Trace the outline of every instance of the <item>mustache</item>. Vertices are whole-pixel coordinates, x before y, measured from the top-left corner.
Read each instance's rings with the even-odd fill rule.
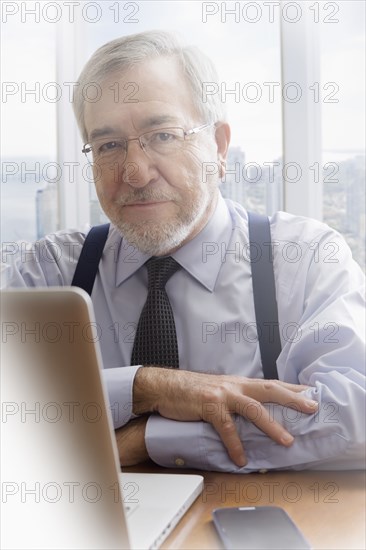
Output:
[[[176,200],[179,198],[173,194],[151,189],[133,189],[128,194],[119,196],[117,203],[121,206],[132,204],[136,202],[168,201]]]

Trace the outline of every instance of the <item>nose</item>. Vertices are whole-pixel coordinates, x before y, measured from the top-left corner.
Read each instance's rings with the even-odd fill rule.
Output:
[[[122,170],[122,177],[124,182],[133,187],[144,187],[150,183],[153,183],[158,176],[158,171],[155,163],[147,154],[141,146],[138,138],[134,138],[128,141],[126,158]]]

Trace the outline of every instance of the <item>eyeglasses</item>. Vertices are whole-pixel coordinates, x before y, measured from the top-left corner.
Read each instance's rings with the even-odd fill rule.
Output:
[[[131,141],[138,141],[142,150],[150,157],[154,158],[158,155],[165,156],[173,155],[180,151],[186,139],[187,138],[200,132],[205,129],[214,125],[214,123],[209,123],[194,128],[187,131],[180,127],[166,128],[160,128],[146,132],[137,137],[127,139],[119,137],[107,137],[94,140],[84,145],[82,151],[86,156],[90,163],[96,162],[100,164],[117,162],[123,164],[126,160],[128,149],[128,143]]]

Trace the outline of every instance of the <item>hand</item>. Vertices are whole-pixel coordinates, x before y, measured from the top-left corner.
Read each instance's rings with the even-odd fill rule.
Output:
[[[142,367],[136,373],[133,391],[133,413],[138,414],[149,412],[157,412],[164,417],[181,421],[193,421],[202,420],[210,423],[216,429],[232,460],[239,466],[243,466],[247,463],[243,447],[231,414],[239,414],[254,424],[276,442],[285,446],[290,446],[294,439],[285,428],[273,420],[262,403],[270,402],[293,408],[309,415],[317,411],[317,402],[309,401],[302,393],[308,386],[292,384],[274,380],[253,379],[237,376],[215,375],[153,367]]]
[[[132,420],[127,424],[121,428],[117,429],[115,432],[117,442],[117,446],[119,451],[120,462],[122,466],[131,466],[145,461],[149,459],[145,443],[145,432],[148,416],[144,416]]]

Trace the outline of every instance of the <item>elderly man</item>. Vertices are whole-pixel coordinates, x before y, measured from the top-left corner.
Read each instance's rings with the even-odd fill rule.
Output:
[[[166,467],[183,467],[241,472],[272,468],[346,469],[363,467],[364,445],[364,366],[362,274],[341,236],[322,223],[283,213],[276,213],[270,220],[274,259],[273,264],[282,350],[277,360],[278,380],[264,380],[257,330],[250,262],[243,252],[248,249],[248,214],[242,206],[223,199],[218,188],[223,173],[231,132],[218,96],[202,99],[202,83],[218,81],[212,63],[196,49],[181,47],[169,33],[147,32],[118,39],[104,45],[92,56],[80,76],[74,99],[75,112],[85,145],[83,149],[93,165],[95,184],[100,203],[111,223],[95,278],[92,293],[104,365],[104,371],[122,464],[136,464],[149,458]],[[37,247],[47,247],[48,255],[35,255],[24,262],[15,257],[7,269],[7,286],[46,286],[71,285],[86,235],[78,231],[62,231],[37,243]],[[301,247],[301,258],[296,262],[286,259],[285,246],[290,240]],[[86,101],[83,90],[92,81],[101,92],[97,102]]]

